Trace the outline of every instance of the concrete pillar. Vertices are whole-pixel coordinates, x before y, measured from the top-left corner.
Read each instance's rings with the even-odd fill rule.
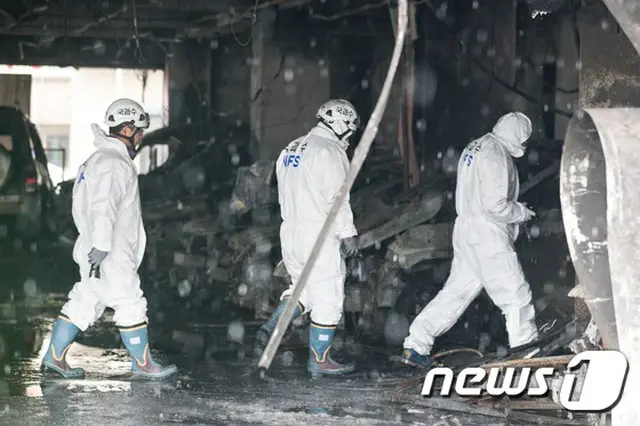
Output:
[[[251,86],[250,96],[251,106],[251,126],[256,147],[254,151],[256,158],[263,160],[275,160],[283,147],[293,140],[307,132],[316,123],[315,114],[319,106],[330,98],[329,79],[329,62],[315,44],[309,33],[292,34],[285,40],[276,40],[273,36],[275,12],[267,9],[262,11],[257,24],[253,31]],[[286,16],[281,20],[286,23]]]
[[[582,108],[605,108],[640,106],[640,57],[625,34],[621,30],[614,19],[603,4],[595,3],[581,9],[579,20],[581,43],[580,84],[580,96],[579,103]]]
[[[16,107],[27,115],[30,115],[31,105],[30,106],[31,99],[32,77],[31,75],[10,74],[0,75],[0,105]]]
[[[557,87],[562,90],[556,91],[555,98],[555,107],[560,110],[566,111],[572,114],[578,107],[580,73],[577,71],[581,65],[579,61],[579,52],[577,48],[573,20],[570,16],[568,16],[560,22],[556,30],[556,36],[558,52],[558,57],[556,58],[557,74]],[[570,118],[562,116],[556,114],[555,121],[555,140],[563,140]]]
[[[264,149],[264,137],[263,127],[265,106],[263,100],[263,96],[266,63],[269,59],[266,53],[268,49],[268,40],[272,39],[275,25],[276,13],[273,8],[267,8],[260,11],[258,20],[252,31],[250,86],[250,96],[249,103],[250,109],[251,149],[255,156],[261,159],[268,156]]]
[[[495,63],[495,75],[510,84],[514,84],[515,80],[516,70],[515,60],[517,55],[516,53],[517,27],[516,18],[517,2],[514,0],[500,0],[492,10],[495,35],[494,47]],[[479,37],[491,37],[488,32],[476,36]]]
[[[640,389],[637,371],[639,359],[637,302],[633,298],[637,296],[637,277],[633,245],[636,240],[637,192],[634,187],[638,178],[637,157],[637,124],[638,114],[635,109],[621,109],[640,106],[640,56],[604,5],[598,2],[582,7],[578,16],[580,39],[579,83],[580,87],[579,106],[587,111],[584,117],[576,116],[572,119],[565,140],[561,181],[561,198],[569,243],[573,242],[572,257],[586,294],[590,310],[608,348],[619,348],[626,356],[631,366],[622,398],[613,410],[611,424],[617,426],[637,423],[638,413],[637,402]],[[605,228],[605,234],[592,232],[591,222]],[[577,217],[576,226],[567,226],[567,217]],[[577,172],[576,165],[589,165]],[[581,225],[586,234],[576,231]],[[585,249],[576,249],[580,243]],[[582,202],[584,208],[576,209]],[[582,241],[582,235],[587,235],[587,239]],[[606,178],[606,184],[599,183]],[[615,324],[611,323],[615,314]]]
[[[211,102],[211,49],[209,41],[198,41],[189,39],[172,45],[167,56],[166,70],[168,82],[168,95],[169,125],[177,125],[191,123],[203,123],[209,121],[209,110]]]

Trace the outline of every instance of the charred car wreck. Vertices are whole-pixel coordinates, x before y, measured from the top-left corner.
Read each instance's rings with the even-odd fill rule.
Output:
[[[190,169],[189,160],[174,154],[163,166],[141,178],[146,223],[149,239],[144,282],[155,289],[146,293],[158,313],[176,302],[185,309],[173,314],[186,329],[205,317],[226,324],[233,318],[241,319],[247,328],[271,316],[281,293],[291,282],[281,259],[279,236],[280,219],[274,162],[235,161],[233,150],[218,145],[219,155]],[[359,235],[360,256],[348,262],[343,333],[350,341],[364,339],[390,345],[400,345],[411,321],[444,284],[449,272],[452,254],[451,233],[455,213],[452,200],[455,178],[443,172],[440,177],[407,189],[403,181],[401,159],[377,143],[351,193],[351,203]],[[523,261],[523,266],[532,284],[542,321],[554,320],[563,309],[562,302],[570,304],[567,294],[573,283],[573,272],[566,256],[548,255],[543,248],[552,239],[560,251],[566,246],[558,206],[546,206],[521,242],[521,256],[532,262]],[[484,292],[442,342],[446,344],[482,347],[505,345],[506,334],[501,313]],[[523,177],[522,194],[528,197],[557,188],[558,163],[550,161],[528,169],[529,175]],[[221,175],[215,188],[205,175],[210,169]],[[175,335],[181,347],[184,334]],[[196,182],[200,190],[187,189]],[[223,176],[223,167],[230,172]],[[548,156],[541,155],[542,163]],[[168,189],[175,184],[179,189]]]

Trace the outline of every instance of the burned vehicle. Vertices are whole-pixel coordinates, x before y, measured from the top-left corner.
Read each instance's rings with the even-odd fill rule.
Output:
[[[0,236],[7,235],[9,231],[15,231],[16,236],[34,240],[44,236],[49,236],[56,231],[54,217],[56,208],[53,185],[49,174],[47,157],[36,127],[23,112],[14,107],[2,106],[0,112]]]
[[[444,174],[430,181],[408,188],[404,186],[400,161],[379,160],[393,158],[393,154],[374,151],[351,191],[351,203],[359,235],[360,255],[348,261],[342,329],[349,337],[400,345],[412,320],[437,293],[448,277],[452,255],[451,236],[455,214],[452,195],[455,188],[455,177]],[[169,289],[166,304],[178,303],[185,307],[178,313],[181,324],[194,324],[204,317],[227,325],[232,318],[241,317],[245,325],[257,325],[271,315],[282,291],[290,285],[290,279],[281,260],[279,234],[280,218],[275,175],[275,163],[263,161],[237,169],[235,189],[228,200],[220,199],[218,211],[185,223],[181,234],[182,248],[175,246],[173,260],[157,263],[160,272],[157,276],[157,289]],[[526,275],[531,280],[541,325],[558,317],[555,302],[567,302],[567,290],[573,283],[573,270],[566,256],[559,256],[544,249],[551,239],[559,251],[566,250],[558,206],[549,205],[540,210],[537,221],[528,228],[518,244]],[[442,344],[464,344],[477,347],[491,343],[493,347],[507,340],[503,316],[484,291],[450,333],[441,339]],[[558,163],[549,161],[541,153],[542,163],[531,167],[523,177],[521,195],[526,198],[557,189]]]
[[[143,214],[149,242],[147,260],[152,259],[151,271],[156,270],[152,263],[163,256],[152,243],[165,241],[167,237],[179,242],[182,236],[171,234],[171,229],[181,233],[181,223],[217,210],[217,200],[230,196],[235,182],[234,172],[239,166],[251,164],[247,148],[249,137],[248,128],[235,122],[214,121],[206,125],[189,125],[165,127],[146,134],[139,148],[136,159],[140,170],[139,181]],[[56,219],[62,238],[72,243],[77,234],[70,212],[74,179],[59,183],[55,190],[61,206]]]
[[[160,312],[165,301],[169,303],[179,290],[184,292],[183,276],[191,276],[195,289],[199,280],[198,274],[189,274],[190,269],[182,264],[190,265],[194,260],[191,255],[199,250],[209,253],[224,245],[214,238],[197,239],[202,232],[208,235],[209,228],[234,226],[226,220],[231,218],[228,201],[234,188],[238,169],[251,163],[248,151],[249,132],[247,126],[236,122],[216,121],[205,126],[189,125],[163,128],[146,135],[139,149],[140,161],[149,156],[150,171],[139,176],[143,214],[147,236],[147,251],[141,273],[147,286],[154,285],[153,296],[149,295],[150,301]],[[168,150],[168,159],[155,168],[157,153],[164,145]]]
[[[247,152],[248,130],[233,123],[216,123],[209,127],[195,126],[168,127],[146,135],[138,157],[149,165],[149,171],[139,176],[144,219],[148,237],[145,260],[141,272],[151,315],[165,317],[171,311],[171,319],[187,327],[203,318],[228,324],[231,319],[239,317],[247,324],[256,324],[270,316],[282,291],[291,283],[281,259],[279,229],[281,222],[273,160],[253,162]],[[402,162],[385,144],[376,144],[351,193],[351,203],[359,234],[360,256],[348,261],[348,275],[345,287],[345,313],[341,327],[351,335],[398,344],[395,338],[404,335],[411,321],[442,286],[448,276],[452,254],[451,234],[455,211],[453,204],[454,176],[443,172],[430,181],[410,187],[403,182]],[[564,246],[561,221],[556,206],[549,206],[538,215],[540,220],[529,233],[532,237],[519,244],[533,262],[522,262],[534,288],[543,289],[549,280],[573,282],[571,267],[562,256],[560,263],[551,265],[559,256],[546,256],[541,240],[552,238]],[[446,338],[478,344],[482,330],[491,329],[496,340],[505,335],[502,315],[484,293],[472,306]],[[557,175],[558,165],[541,156],[544,164],[528,169],[532,176],[523,176],[522,193],[529,195],[555,187],[552,177]],[[542,263],[549,271],[566,270],[562,278],[539,276]],[[557,296],[545,293],[534,295],[538,300],[553,300]],[[160,166],[158,158],[163,148],[168,151],[168,158]],[[541,310],[553,310],[552,304],[543,301],[537,304]]]

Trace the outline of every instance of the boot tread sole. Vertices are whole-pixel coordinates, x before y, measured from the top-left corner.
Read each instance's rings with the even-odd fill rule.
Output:
[[[407,365],[418,368],[427,369],[430,367],[427,365],[420,364],[410,361],[406,359],[401,358],[399,361]]]
[[[139,370],[132,370],[131,372],[132,378],[137,379],[163,379],[173,375],[177,373],[177,368],[174,364],[169,366],[163,367],[163,370],[155,373],[150,373]]]
[[[54,365],[49,363],[43,362],[41,366],[41,371],[44,373],[53,373],[66,379],[84,378],[86,372],[81,368],[73,368],[70,370],[64,370]]]

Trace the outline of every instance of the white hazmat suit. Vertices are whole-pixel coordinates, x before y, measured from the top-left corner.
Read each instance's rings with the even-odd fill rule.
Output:
[[[281,245],[284,264],[294,284],[299,280],[302,271],[334,200],[343,183],[349,168],[349,162],[346,152],[348,142],[339,140],[329,128],[320,123],[306,135],[290,143],[280,154],[276,168],[279,198],[283,222],[280,231]],[[315,324],[334,325],[338,323],[342,315],[346,269],[340,251],[340,240],[357,235],[348,195],[334,223],[333,230],[325,242],[299,300]],[[289,297],[294,286],[285,291],[281,298]]]
[[[117,326],[126,327],[146,322],[147,302],[140,287],[140,280],[137,272],[145,253],[146,235],[142,220],[137,171],[124,143],[116,138],[109,137],[97,125],[92,124],[97,151],[80,167],[73,189],[72,215],[79,234],[74,246],[73,257],[80,269],[80,281],[75,284],[69,295],[69,300],[61,310],[82,332],[101,317],[106,307],[112,307],[115,312],[114,320]],[[90,267],[87,255],[93,247],[109,254],[100,265],[100,279],[89,277]]]
[[[459,161],[455,199],[457,215],[453,231],[453,241],[454,255],[450,275],[443,288],[415,319],[410,328],[410,333],[404,342],[404,349],[412,349],[421,355],[429,355],[436,338],[449,330],[458,320],[470,304],[484,288],[505,317],[510,348],[529,343],[538,337],[531,292],[514,249],[514,243],[518,236],[520,224],[530,219],[534,214],[524,205],[517,201],[519,190],[519,180],[517,170],[512,157],[523,157],[525,150],[524,144],[532,132],[530,120],[523,113],[509,113],[501,118],[490,133],[470,143],[463,152]]]

